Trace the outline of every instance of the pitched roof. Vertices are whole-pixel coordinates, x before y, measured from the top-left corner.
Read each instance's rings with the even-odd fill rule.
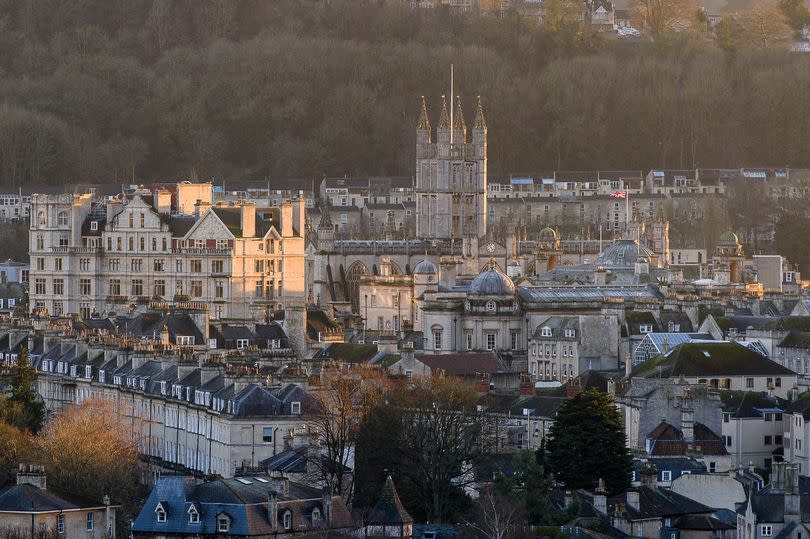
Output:
[[[103,503],[84,499],[74,495],[64,494],[58,494],[51,490],[43,490],[36,486],[29,484],[12,485],[0,490],[0,512],[56,512],[73,509],[103,507]]]
[[[480,373],[486,373],[491,374],[508,372],[508,370],[493,352],[464,352],[460,353],[438,354],[416,354],[415,359],[426,365],[433,371],[441,370],[448,374],[455,375],[466,375]]]
[[[702,504],[679,494],[650,485],[643,485],[637,488],[639,495],[639,505],[638,510],[627,505],[627,492],[608,500],[608,506],[614,506],[618,503],[623,503],[628,516],[631,520],[636,520],[665,517],[671,517],[690,514],[711,514],[714,510]]]
[[[693,342],[679,345],[663,355],[658,356],[640,364],[632,372],[632,377],[723,376],[789,376],[797,374],[785,367],[764,357],[760,354],[735,342]]]
[[[379,498],[367,517],[367,524],[379,524],[392,525],[413,523],[413,519],[402,504],[397,493],[392,477],[389,475],[386,480]]]
[[[689,451],[701,452],[705,455],[727,455],[724,440],[710,429],[701,423],[695,422],[693,428],[694,440],[690,442],[685,441],[683,431],[663,421],[647,436],[651,441],[649,453],[652,456],[685,455]]]

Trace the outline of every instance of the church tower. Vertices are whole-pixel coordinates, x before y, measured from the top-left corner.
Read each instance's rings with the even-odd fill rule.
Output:
[[[416,130],[416,237],[434,239],[479,238],[486,236],[487,198],[487,128],[481,103],[479,98],[472,131],[469,137],[461,100],[457,98],[453,115],[449,113],[448,104],[444,96],[434,143],[426,103],[424,97]]]

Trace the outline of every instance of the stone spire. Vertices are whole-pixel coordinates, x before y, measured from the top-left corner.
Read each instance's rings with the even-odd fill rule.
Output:
[[[474,129],[479,130],[486,130],[487,128],[480,96],[478,96],[477,101],[477,107],[474,122]]]
[[[464,118],[462,105],[460,97],[457,97],[457,102],[453,120],[454,124],[454,129],[460,130],[466,132],[466,126]]]
[[[431,130],[430,122],[427,110],[426,101],[424,95],[421,98],[421,108],[418,122],[417,129],[424,130]]]
[[[331,220],[330,210],[330,206],[327,201],[321,208],[321,216],[319,224],[319,230],[325,230],[323,229],[333,230],[333,226]]]
[[[450,129],[450,118],[448,110],[445,96],[442,96],[442,108],[439,121],[438,128],[441,129]]]

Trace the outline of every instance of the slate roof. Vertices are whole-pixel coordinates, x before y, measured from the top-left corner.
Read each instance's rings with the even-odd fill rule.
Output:
[[[637,285],[619,286],[576,286],[559,285],[555,286],[522,286],[517,288],[517,293],[524,301],[545,303],[552,302],[583,302],[602,301],[606,298],[620,298],[626,301],[633,301],[639,299],[660,299],[662,296],[656,288],[648,285],[644,286]]]
[[[316,358],[330,358],[343,363],[352,364],[368,363],[378,352],[378,346],[374,344],[340,343],[333,343],[321,352],[315,355]]]
[[[672,527],[682,530],[709,531],[713,532],[729,530],[736,530],[736,526],[725,523],[709,515],[683,515],[672,521]]]
[[[781,340],[777,346],[783,348],[791,348],[806,349],[810,348],[810,332],[805,331],[791,330],[785,338]]]
[[[735,342],[693,342],[680,345],[672,349],[666,354],[657,356],[638,365],[632,372],[632,377],[723,376],[796,376],[795,372],[764,357],[760,354]]]
[[[43,490],[36,486],[28,484],[12,485],[0,490],[0,512],[57,512],[66,510],[104,507],[103,503],[89,500],[73,495],[57,493],[52,490]]]
[[[217,517],[224,513],[231,519],[228,536],[269,536],[274,534],[268,510],[270,493],[276,490],[278,498],[277,530],[283,533],[283,515],[287,510],[291,510],[293,529],[297,531],[312,529],[311,513],[316,507],[325,515],[320,491],[297,483],[289,482],[289,493],[280,492],[276,483],[271,480],[258,481],[257,477],[237,479],[220,479],[196,485],[186,482],[183,477],[165,476],[158,480],[133,525],[133,531],[136,536],[163,534],[200,535],[206,530],[217,530]],[[332,496],[332,528],[348,528],[353,526],[353,520],[340,496]],[[188,511],[192,503],[200,514],[200,524],[190,524]],[[157,523],[155,510],[159,504],[167,511],[167,523]]]
[[[519,417],[523,416],[524,410],[531,410],[530,415],[536,417],[546,417],[550,418],[554,417],[558,408],[566,399],[563,391],[556,395],[518,396],[513,395],[493,394],[482,395],[478,401],[478,405],[483,407],[484,413],[497,413]]]
[[[639,495],[639,508],[635,509],[627,505],[627,493],[623,493],[618,496],[607,499],[610,513],[617,503],[623,503],[628,517],[632,520],[638,520],[694,514],[711,514],[713,509],[679,494],[650,485],[643,485],[637,488]]]
[[[694,442],[685,441],[681,430],[663,421],[647,436],[651,441],[649,455],[654,456],[684,455],[689,451],[698,451],[706,455],[728,455],[724,442],[721,437],[703,424],[698,422],[694,423]]]
[[[459,353],[439,354],[415,354],[415,359],[420,362],[428,366],[431,370],[435,372],[439,370],[451,375],[467,375],[479,373],[484,373],[491,374],[508,372],[507,368],[497,357],[493,352],[463,352]]]
[[[396,525],[413,523],[413,519],[402,504],[397,493],[393,480],[389,474],[386,480],[379,498],[367,517],[367,523],[370,525]]]
[[[723,411],[732,413],[732,417],[737,418],[756,418],[763,417],[764,411],[784,410],[789,406],[789,402],[777,397],[760,392],[721,391],[721,399],[723,403]]]

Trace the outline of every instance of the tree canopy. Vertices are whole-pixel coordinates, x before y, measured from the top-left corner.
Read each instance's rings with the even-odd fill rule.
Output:
[[[778,165],[809,166],[810,102],[799,92],[784,91],[810,85],[810,57],[789,54],[784,40],[774,40],[773,18],[754,17],[761,25],[730,21],[715,41],[706,31],[667,31],[673,19],[693,24],[693,1],[638,1],[650,28],[658,28],[655,40],[622,40],[592,32],[580,22],[569,19],[572,0],[552,0],[553,14],[543,26],[517,16],[459,15],[445,9],[410,9],[405,2],[361,0],[193,0],[83,0],[27,0],[0,4],[0,181],[5,188],[47,183],[119,183],[182,178],[319,178],[323,175],[398,175],[413,174],[415,125],[420,95],[427,96],[435,123],[441,95],[449,91],[449,64],[456,64],[456,87],[469,108],[479,94],[488,112],[490,169],[493,173],[564,168],[582,170]],[[781,0],[791,25],[803,17],[800,5]]]
[[[600,479],[604,479],[609,493],[614,494],[629,489],[632,459],[627,448],[623,426],[613,399],[608,394],[590,389],[565,401],[558,410],[549,434],[547,462],[556,479],[561,482],[569,489],[593,489]]]
[[[34,388],[36,377],[36,370],[30,363],[27,347],[23,346],[12,368],[11,387],[11,396],[6,399],[0,398],[0,419],[20,430],[35,433],[39,432],[45,418],[45,405]]]

